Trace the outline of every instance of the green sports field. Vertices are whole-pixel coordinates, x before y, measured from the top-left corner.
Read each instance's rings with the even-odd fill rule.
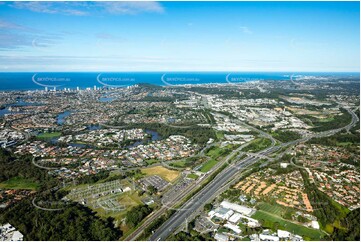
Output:
[[[53,132],[51,133],[42,133],[36,136],[38,138],[44,139],[48,139],[61,136],[61,133],[59,132]]]
[[[286,212],[293,211],[293,210],[294,209],[290,208],[283,207],[279,205],[270,205],[272,204],[262,202],[258,204],[259,209],[265,211],[269,213],[276,214],[274,215],[280,216],[284,215]]]
[[[254,215],[253,213],[252,218],[259,220],[262,224],[263,227],[274,229],[278,222],[278,229],[283,229],[292,233],[308,238],[312,240],[320,240],[325,234],[322,232],[318,230],[313,229],[297,224],[290,222],[279,217],[275,215],[273,215],[264,211],[258,210]]]

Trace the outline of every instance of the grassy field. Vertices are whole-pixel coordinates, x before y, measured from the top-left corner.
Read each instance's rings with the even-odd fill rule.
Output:
[[[157,175],[170,182],[174,182],[178,177],[180,173],[179,171],[171,170],[166,168],[162,166],[154,166],[156,167],[152,167],[141,169],[141,172],[146,174],[147,175]]]
[[[238,147],[237,145],[228,145],[226,146],[221,148],[217,146],[212,147],[207,153],[206,155],[214,159],[218,160],[221,158],[219,157],[224,157],[230,153],[232,153],[230,152]]]
[[[290,208],[283,207],[279,205],[272,205],[268,203],[263,203],[263,202],[258,204],[259,209],[267,212],[270,213],[280,216],[284,215],[287,212],[289,212],[294,211],[292,210],[294,209]]]
[[[210,151],[207,152],[207,156],[209,156],[215,159],[217,159],[221,154],[221,150],[222,152],[221,148],[217,147],[212,148]]]
[[[187,177],[193,179],[197,179],[199,176],[195,174],[188,174]]]
[[[200,169],[201,172],[208,172],[218,161],[214,159],[211,159],[203,165]]]
[[[14,177],[4,182],[0,183],[0,188],[5,189],[17,189],[32,190],[36,190],[39,188],[39,184],[36,183],[21,177]]]
[[[184,160],[179,160],[181,161],[176,161],[171,163],[170,165],[175,167],[182,168],[188,167],[187,166],[188,162]]]
[[[337,142],[337,146],[350,146],[354,144],[351,142]]]
[[[307,237],[311,239],[312,240],[320,240],[324,235],[324,233],[318,230],[313,229],[305,227],[301,225],[290,222],[279,217],[275,215],[270,214],[266,212],[258,210],[255,214],[252,215],[252,218],[256,219],[260,221],[263,220],[263,227],[271,228],[275,228],[275,223],[278,223],[279,227],[277,228],[286,230],[292,233],[294,233],[302,236],[303,237]]]
[[[61,132],[54,132],[50,133],[42,133],[36,136],[37,138],[46,139],[57,137],[61,136]]]

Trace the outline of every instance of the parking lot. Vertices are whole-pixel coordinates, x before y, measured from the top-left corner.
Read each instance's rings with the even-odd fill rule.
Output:
[[[194,180],[190,179],[184,178],[180,181],[168,191],[164,194],[162,200],[162,204],[166,204],[173,200],[176,195],[177,195],[183,190],[188,187],[188,185]]]
[[[201,233],[212,232],[218,228],[220,226],[216,224],[215,224],[206,217],[202,216],[201,216],[197,218],[195,222],[195,230]]]
[[[159,191],[163,190],[165,187],[169,185],[169,183],[160,177],[156,175],[152,175],[154,176],[149,176],[144,178],[140,180],[140,182],[143,186],[145,189],[150,186],[153,186]]]

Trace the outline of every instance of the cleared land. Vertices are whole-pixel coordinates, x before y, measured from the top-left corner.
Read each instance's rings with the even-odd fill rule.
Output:
[[[146,174],[147,175],[157,175],[169,182],[174,182],[178,177],[180,173],[179,171],[171,170],[166,168],[162,166],[154,166],[156,167],[151,167],[142,169],[141,172]]]
[[[4,182],[0,183],[0,188],[5,189],[14,189],[33,190],[37,190],[39,186],[40,185],[35,182],[33,182],[27,179],[20,177],[14,177]]]

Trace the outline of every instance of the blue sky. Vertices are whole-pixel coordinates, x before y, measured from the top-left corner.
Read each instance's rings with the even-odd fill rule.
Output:
[[[161,71],[359,71],[360,61],[360,9],[359,2],[0,2],[0,71]]]

